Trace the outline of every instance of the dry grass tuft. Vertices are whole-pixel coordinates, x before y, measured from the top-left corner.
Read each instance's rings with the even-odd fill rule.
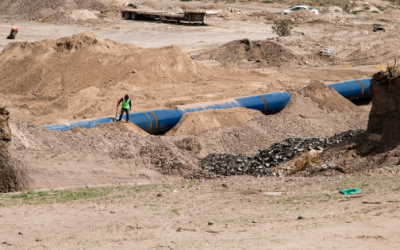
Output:
[[[319,162],[319,157],[316,151],[314,150],[312,150],[307,153],[301,155],[294,160],[294,163],[295,165],[293,169],[290,174],[293,174],[297,172],[301,171],[310,166],[312,166],[313,163]]]

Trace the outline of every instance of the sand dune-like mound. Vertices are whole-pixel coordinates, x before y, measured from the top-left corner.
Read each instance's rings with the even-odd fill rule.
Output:
[[[55,97],[63,92],[78,91],[92,86],[97,87],[115,84],[119,81],[126,81],[140,85],[149,85],[165,78],[189,81],[197,79],[199,74],[210,75],[204,66],[193,61],[190,57],[181,47],[171,46],[159,48],[143,49],[131,44],[120,44],[110,40],[106,40],[89,33],[83,33],[55,40],[46,40],[32,43],[26,42],[18,42],[9,44],[0,55],[0,65],[1,71],[0,90],[4,93],[14,93],[41,92],[49,96]]]
[[[86,118],[110,114],[100,111],[110,107],[110,103],[99,107],[99,100],[105,101],[118,91],[118,98],[127,93],[134,94],[135,89],[146,88],[157,89],[165,84],[179,84],[183,82],[194,82],[209,79],[213,76],[214,69],[195,61],[179,46],[144,49],[132,44],[122,44],[109,40],[101,38],[89,33],[82,33],[76,35],[55,40],[45,40],[32,43],[26,42],[20,42],[10,43],[0,54],[0,92],[5,95],[10,95],[14,94],[27,97],[20,100],[17,105],[21,108],[32,110],[35,116],[48,116],[54,114],[66,113],[70,114],[66,121],[71,120],[74,116]],[[57,120],[52,121],[46,120],[44,124],[62,122]]]
[[[177,125],[173,129],[165,134],[170,136],[179,135],[195,135],[205,130],[220,127],[233,125],[234,124],[247,122],[255,117],[263,115],[260,111],[243,108],[234,108],[230,109],[208,110],[185,114]]]
[[[215,60],[220,62],[227,67],[250,68],[261,68],[269,65],[280,66],[287,63],[297,61],[298,58],[292,53],[279,44],[267,41],[252,41],[248,39],[241,40],[237,40],[229,42],[216,48],[192,57],[199,61],[208,60]]]

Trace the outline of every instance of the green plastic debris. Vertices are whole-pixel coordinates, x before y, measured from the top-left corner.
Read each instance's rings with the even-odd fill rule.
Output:
[[[360,190],[358,189],[352,188],[354,189],[344,189],[339,192],[343,194],[345,195],[348,195],[360,193]]]

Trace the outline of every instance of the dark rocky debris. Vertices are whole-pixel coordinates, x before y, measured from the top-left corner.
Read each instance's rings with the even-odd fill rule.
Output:
[[[202,169],[216,174],[225,176],[238,175],[251,175],[256,177],[269,176],[279,176],[279,173],[274,173],[269,169],[283,163],[293,159],[297,155],[305,153],[313,149],[321,152],[332,145],[340,143],[348,139],[364,132],[363,130],[350,130],[333,136],[329,138],[311,138],[303,140],[299,138],[289,138],[282,142],[273,144],[270,148],[264,150],[260,150],[258,154],[254,156],[245,156],[233,154],[211,154],[199,161],[199,165]]]

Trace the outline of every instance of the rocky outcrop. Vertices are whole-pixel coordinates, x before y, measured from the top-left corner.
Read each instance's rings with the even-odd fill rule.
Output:
[[[6,108],[0,105],[0,150],[7,150],[8,148],[8,146],[11,140],[11,132],[10,128],[8,124],[9,118],[9,113]]]
[[[385,141],[400,141],[400,133],[399,129],[400,125],[400,75],[397,77],[397,68],[395,68],[386,72],[379,72],[374,75],[371,81],[371,85],[369,89],[372,100],[372,108],[370,113],[367,131],[371,133],[380,134],[384,137]]]
[[[8,121],[9,121],[9,113],[6,108],[0,105],[0,193],[9,192],[20,191],[29,187],[30,180],[26,174],[26,172],[23,163],[11,157],[8,151],[8,147],[11,141],[11,132]]]

